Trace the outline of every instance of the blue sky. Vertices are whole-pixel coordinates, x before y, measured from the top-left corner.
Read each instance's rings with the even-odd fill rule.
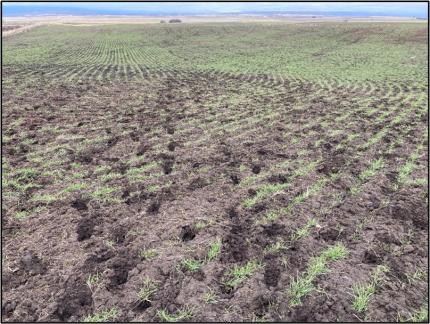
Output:
[[[384,2],[379,2],[367,3],[363,2],[335,3],[314,2],[300,3],[296,2],[282,3],[270,2],[248,3],[244,2],[222,3],[211,2],[175,3],[158,2],[148,3],[116,2],[70,3],[53,2],[49,3],[25,2],[18,3],[3,3],[4,9],[4,16],[19,15],[33,15],[50,14],[58,12],[60,14],[126,14],[146,15],[181,14],[218,14],[252,12],[294,12],[330,14],[331,13],[350,15],[365,14],[365,15],[408,16],[415,16],[423,18],[427,18],[427,3],[423,2],[402,2],[404,3],[394,2],[390,3]]]

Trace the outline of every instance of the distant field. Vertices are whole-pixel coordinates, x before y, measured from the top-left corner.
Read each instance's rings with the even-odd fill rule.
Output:
[[[19,70],[19,76],[35,76],[43,72],[46,77],[72,80],[85,79],[115,79],[130,80],[192,71],[243,74],[249,77],[263,74],[270,78],[290,77],[324,82],[373,81],[425,81],[427,73],[426,64],[427,32],[425,24],[376,24],[335,23],[337,24],[273,25],[256,24],[194,25],[124,25],[72,27],[58,25],[38,27],[30,33],[5,41],[4,67]]]
[[[419,23],[361,23],[339,22],[287,24],[267,23],[226,23],[71,26],[60,25],[40,26],[3,39],[2,168],[3,299],[2,316],[3,321],[175,321],[425,321],[428,317],[428,42],[427,25]]]

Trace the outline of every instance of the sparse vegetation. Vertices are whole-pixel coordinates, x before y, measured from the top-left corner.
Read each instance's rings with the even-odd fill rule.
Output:
[[[375,286],[371,284],[370,285],[366,284],[357,284],[353,289],[355,297],[353,303],[353,307],[356,311],[360,313],[365,311],[366,310],[371,297],[375,292]]]
[[[152,248],[148,248],[146,249],[142,249],[139,253],[140,258],[143,260],[150,260],[154,258],[158,255],[158,251],[156,249]]]
[[[33,195],[32,201],[41,203],[46,204],[50,204],[58,200],[57,196],[49,194],[39,194],[34,196]]]
[[[306,272],[291,279],[291,282],[287,292],[289,299],[289,305],[293,307],[301,304],[301,299],[310,293],[315,289],[313,283],[316,277],[329,271],[327,267],[328,263],[342,259],[346,257],[348,253],[346,249],[342,244],[339,243],[326,249],[318,256],[311,259],[308,264]]]
[[[67,193],[75,191],[79,191],[84,189],[88,186],[84,183],[75,183],[70,185],[63,190],[64,193]]]
[[[97,313],[88,316],[83,319],[83,322],[103,322],[114,321],[118,315],[119,314],[117,308],[113,307],[111,309]]]
[[[138,299],[143,302],[146,301],[151,301],[151,297],[158,289],[158,283],[149,278],[145,278],[143,282],[143,286],[142,287],[139,291],[137,295]]]
[[[173,314],[168,312],[167,310],[163,309],[157,311],[157,315],[161,321],[166,322],[177,322],[184,321],[188,320],[192,318],[193,314],[192,310],[189,308],[185,307],[180,309],[175,313]]]
[[[181,261],[181,264],[183,268],[189,271],[194,272],[199,270],[203,264],[203,262],[198,260],[192,259],[185,259]]]
[[[265,253],[277,253],[281,251],[286,249],[287,248],[285,243],[281,241],[279,241],[270,245],[266,246],[265,251]]]
[[[396,320],[421,321],[429,317],[424,301],[428,294],[426,245],[428,237],[428,29],[418,20],[373,22],[312,18],[303,18],[299,24],[286,24],[290,17],[263,22],[264,18],[240,17],[233,23],[228,16],[216,23],[186,21],[181,24],[139,23],[147,18],[121,17],[122,23],[134,18],[133,23],[110,24],[111,17],[99,17],[104,22],[68,23],[76,18],[69,17],[2,39],[2,299],[2,322],[65,321],[263,321],[298,322],[306,320],[390,322]],[[38,17],[41,22],[52,18]]]
[[[373,161],[372,162],[367,169],[362,172],[359,176],[359,180],[363,182],[367,181],[370,178],[376,175],[376,174],[384,165],[384,160],[381,158],[378,159]]]
[[[203,296],[203,301],[207,304],[213,304],[217,303],[218,296],[217,295],[211,288],[208,288],[208,289]]]
[[[97,273],[93,275],[89,275],[86,281],[86,283],[91,290],[99,283],[100,279],[100,275],[101,274]]]
[[[109,203],[120,203],[121,199],[117,197],[114,196],[114,193],[118,190],[117,188],[105,186],[106,187],[100,187],[91,193],[91,197],[102,202]]]
[[[223,283],[227,286],[231,288],[235,288],[245,280],[245,279],[250,277],[255,271],[261,267],[261,265],[256,261],[253,260],[249,261],[245,264],[241,266],[234,266],[228,273],[228,279]]]
[[[365,312],[368,306],[370,300],[377,288],[383,278],[383,273],[390,271],[386,266],[380,265],[375,270],[372,274],[370,283],[365,283],[357,284],[353,287],[354,295],[353,307],[357,312],[361,313]]]
[[[410,182],[409,178],[412,173],[417,166],[417,164],[416,163],[420,155],[422,150],[424,149],[424,145],[420,144],[410,156],[403,166],[399,169],[398,176],[398,183],[402,185],[406,184]]]
[[[293,235],[292,236],[291,240],[294,241],[298,240],[310,234],[310,229],[316,226],[317,224],[317,223],[316,219],[312,218],[308,220],[308,222],[301,228],[297,229]]]
[[[216,241],[211,244],[209,250],[207,254],[207,261],[211,261],[217,258],[221,251],[221,244],[222,246],[221,240],[217,239]]]
[[[427,305],[423,305],[420,309],[415,312],[412,316],[408,318],[405,322],[415,322],[420,323],[427,322],[428,320],[428,307]]]

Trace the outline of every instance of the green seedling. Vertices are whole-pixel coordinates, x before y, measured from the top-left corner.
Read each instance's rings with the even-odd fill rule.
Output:
[[[98,272],[94,275],[89,275],[86,281],[86,283],[92,292],[93,287],[97,285],[99,282],[101,278]]]
[[[208,288],[208,290],[203,296],[203,301],[207,304],[213,304],[217,303],[217,299],[218,297],[216,293],[210,288]]]
[[[20,211],[16,213],[15,214],[15,218],[19,220],[22,220],[28,217],[29,216],[29,212],[25,210],[21,211]]]
[[[195,272],[199,270],[202,267],[203,263],[203,262],[198,260],[192,259],[185,259],[181,261],[181,266],[185,269],[191,272]]]
[[[101,322],[114,321],[118,315],[118,311],[117,308],[114,307],[109,310],[103,311],[99,313],[95,313],[84,318],[83,321],[84,322]]]
[[[411,322],[424,323],[428,322],[428,306],[426,305],[424,305],[410,317],[405,321],[407,322]]]
[[[158,251],[156,249],[152,248],[147,248],[149,249],[142,249],[139,253],[139,255],[142,260],[150,260],[154,258],[158,255]]]
[[[207,254],[207,258],[206,259],[208,262],[213,260],[217,258],[221,251],[221,246],[222,244],[220,239],[217,239],[216,241],[211,244],[209,250]]]
[[[389,271],[389,268],[383,265],[379,265],[371,275],[371,281],[367,283],[363,283],[354,285],[353,290],[354,296],[354,300],[352,306],[358,313],[362,313],[366,311],[371,298],[380,284],[383,279],[383,274]]]
[[[143,286],[139,291],[137,295],[139,301],[143,302],[147,301],[151,301],[150,299],[153,294],[158,291],[158,283],[149,278],[145,278],[143,282]]]
[[[377,174],[378,171],[383,168],[384,164],[384,160],[381,158],[377,159],[379,160],[374,160],[367,169],[362,172],[359,176],[359,180],[362,182],[364,182],[366,181]]]
[[[321,252],[319,256],[310,259],[306,272],[296,278],[292,278],[290,285],[287,291],[287,295],[289,296],[289,306],[294,307],[300,305],[303,297],[307,295],[315,289],[313,283],[316,277],[329,271],[328,267],[328,263],[342,259],[346,257],[348,253],[347,249],[340,243],[335,244],[337,245],[332,246]]]
[[[289,289],[288,290],[288,294],[290,298],[289,301],[289,305],[292,307],[296,306],[301,304],[301,298],[307,295],[313,291],[314,287],[312,281],[313,278],[306,276],[299,276],[296,278],[292,278]]]
[[[39,194],[32,197],[34,198],[30,199],[35,202],[38,202],[49,205],[50,204],[56,201],[57,201],[58,198],[54,195],[46,194]]]
[[[87,184],[83,183],[78,183],[70,185],[63,190],[63,193],[67,193],[75,191],[83,190],[83,189],[87,188]]]
[[[255,271],[261,267],[261,266],[257,261],[253,260],[251,260],[244,265],[242,266],[234,266],[228,273],[228,275],[230,279],[225,282],[225,285],[231,288],[235,288],[246,279],[250,277]]]
[[[353,291],[355,296],[352,307],[353,307],[353,309],[360,313],[366,311],[367,307],[372,295],[375,293],[375,286],[371,284],[370,285],[366,284],[358,284],[353,287]]]
[[[287,247],[285,243],[281,241],[279,241],[277,242],[272,244],[265,247],[264,252],[268,254],[274,254],[286,249],[287,249]]]
[[[191,319],[193,315],[192,309],[188,308],[189,307],[185,307],[180,309],[175,313],[173,314],[168,312],[166,309],[162,309],[157,311],[157,315],[161,321],[166,322],[176,322],[185,321]]]
[[[317,222],[316,219],[312,218],[310,219],[309,219],[305,226],[296,230],[296,232],[292,235],[291,239],[292,241],[296,241],[300,239],[309,235],[310,233],[311,228],[317,226]]]

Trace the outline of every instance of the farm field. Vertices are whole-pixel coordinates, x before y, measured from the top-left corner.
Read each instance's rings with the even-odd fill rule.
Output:
[[[337,22],[292,24],[262,23],[226,23],[69,26],[42,26],[2,39],[2,321],[11,321],[332,321],[426,321],[428,317],[428,36],[426,23],[371,23]]]

